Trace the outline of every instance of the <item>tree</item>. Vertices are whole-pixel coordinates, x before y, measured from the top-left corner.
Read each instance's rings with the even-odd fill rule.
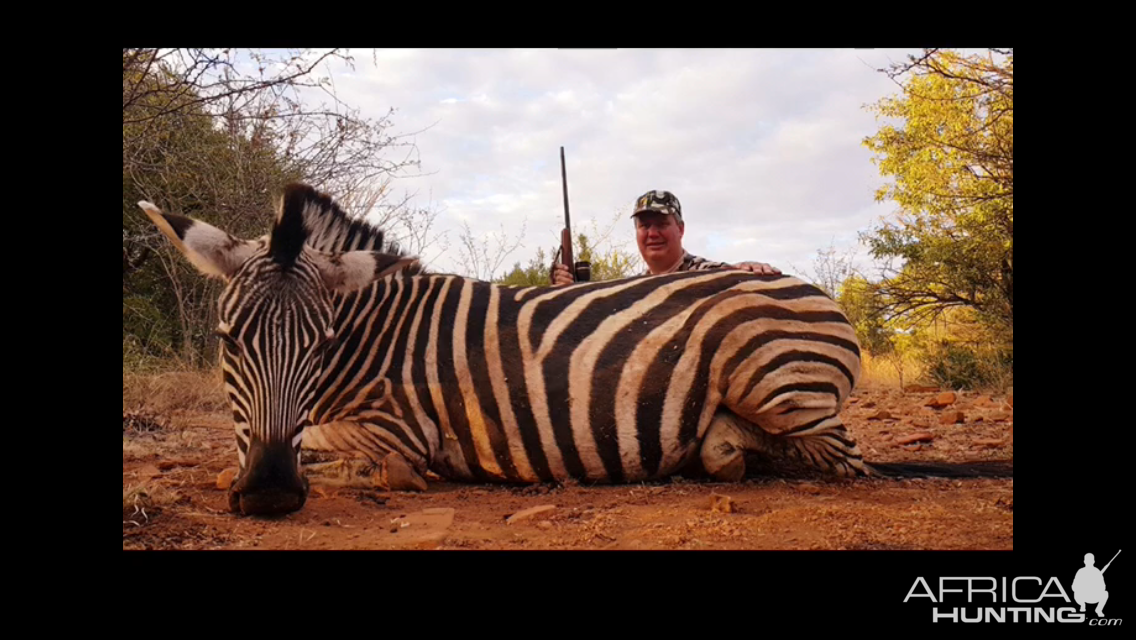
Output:
[[[850,275],[840,286],[839,294],[836,299],[855,328],[860,346],[875,356],[883,355],[893,350],[892,338],[896,335],[895,329],[886,322],[878,305],[879,298],[874,285],[860,275]]]
[[[368,120],[338,99],[328,78],[317,74],[318,66],[330,59],[351,60],[337,50],[319,54],[304,50],[274,54],[232,49],[123,49],[123,351],[158,356],[178,354],[192,364],[212,359],[217,282],[199,277],[140,213],[135,203],[145,198],[166,210],[200,218],[245,238],[259,236],[267,230],[275,197],[286,182],[299,179],[334,194],[350,213],[377,217],[414,251],[425,251],[437,236],[431,232],[434,212],[408,206],[409,198],[391,201],[392,181],[417,164],[413,145],[388,134],[391,116]],[[389,152],[404,148],[391,160]]]
[[[920,322],[932,319],[951,307],[967,307],[1012,342],[1013,306],[1013,50],[991,50],[984,56],[965,57],[952,52],[932,49],[884,71],[902,88],[902,96],[883,99],[874,108],[878,115],[903,121],[898,127],[887,124],[863,143],[878,155],[874,161],[883,175],[893,177],[895,182],[878,190],[877,201],[894,200],[901,208],[895,218],[864,237],[875,257],[887,261],[885,280],[879,286],[883,309],[892,317],[905,316]]]

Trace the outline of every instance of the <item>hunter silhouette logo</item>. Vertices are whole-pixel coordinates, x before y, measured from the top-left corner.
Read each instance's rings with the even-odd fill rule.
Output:
[[[932,623],[1028,623],[1069,623],[1093,626],[1120,626],[1122,619],[1104,619],[1104,608],[1109,596],[1103,575],[1120,553],[1119,549],[1103,570],[1096,567],[1094,554],[1084,555],[1084,566],[1078,570],[1072,582],[1072,598],[1058,577],[1024,576],[941,576],[929,583],[925,577],[917,577],[902,602],[918,602],[923,599],[931,606],[930,614]],[[1086,613],[1086,604],[1096,604],[1095,617]]]
[[[1084,555],[1084,567],[1079,569],[1074,579],[1072,587],[1075,601],[1080,605],[1080,612],[1086,612],[1086,603],[1097,603],[1096,613],[1099,618],[1104,618],[1103,610],[1108,598],[1104,574],[1112,563],[1120,553],[1120,549],[1103,569],[1098,569],[1094,566],[1095,558],[1091,553]]]

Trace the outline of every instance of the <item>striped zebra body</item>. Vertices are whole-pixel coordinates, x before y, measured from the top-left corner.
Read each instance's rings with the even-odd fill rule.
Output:
[[[339,300],[335,315],[347,323],[335,329],[344,338],[329,365],[312,418],[304,440],[313,449],[357,449],[377,461],[393,451],[401,454],[417,468],[462,481],[542,482],[569,479],[609,483],[636,482],[669,476],[690,463],[719,409],[743,416],[772,433],[795,434],[833,416],[855,384],[859,358],[853,330],[831,300],[814,287],[791,277],[766,277],[722,269],[557,288],[513,289],[453,276],[397,276]]]
[[[738,270],[697,271],[561,287],[509,288],[451,275],[429,274],[384,241],[383,232],[344,214],[328,197],[301,185],[288,186],[271,235],[243,242],[207,225],[142,205],[158,227],[204,272],[227,280],[220,308],[226,386],[234,409],[241,470],[229,499],[235,511],[276,514],[301,508],[307,489],[300,471],[299,442],[310,449],[353,453],[385,466],[399,461],[420,478],[428,471],[458,481],[527,483],[573,479],[598,483],[636,482],[665,477],[696,463],[717,479],[741,479],[746,451],[797,461],[846,476],[870,472],[837,416],[859,375],[859,353],[854,330],[835,303],[815,287],[788,276],[759,276]]]

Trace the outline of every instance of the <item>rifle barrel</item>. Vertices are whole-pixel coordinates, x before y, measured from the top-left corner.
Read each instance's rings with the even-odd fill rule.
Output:
[[[1111,564],[1116,558],[1122,550],[1118,550],[1117,554],[1113,557],[1110,561],[1102,570],[1102,574],[1104,573]]]
[[[565,218],[565,228],[570,231],[570,222],[569,207],[567,183],[564,146],[560,148],[562,175],[562,182]]]

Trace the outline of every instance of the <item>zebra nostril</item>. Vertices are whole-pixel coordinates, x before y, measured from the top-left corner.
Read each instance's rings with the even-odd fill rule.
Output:
[[[240,496],[240,492],[235,487],[230,489],[228,496],[228,501],[231,513],[241,513]]]

